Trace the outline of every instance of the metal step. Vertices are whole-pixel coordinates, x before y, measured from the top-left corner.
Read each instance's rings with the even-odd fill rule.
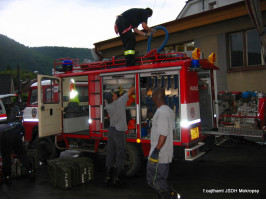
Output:
[[[220,127],[219,126],[218,131],[208,131],[204,130],[202,133],[202,134],[213,135],[227,135],[238,136],[255,137],[263,138],[265,136],[266,132],[262,130],[254,129],[235,128],[229,127]]]
[[[201,147],[206,144],[203,142],[198,142],[198,144],[190,148],[185,148],[185,160],[190,161],[192,161],[196,159],[205,154],[205,152],[201,152],[200,150],[200,146]]]

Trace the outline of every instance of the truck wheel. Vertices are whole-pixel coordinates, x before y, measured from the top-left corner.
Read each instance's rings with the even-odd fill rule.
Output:
[[[125,176],[127,177],[131,177],[137,174],[137,173],[140,169],[142,165],[144,159],[142,154],[141,147],[133,143],[127,143],[127,147],[126,158],[124,169],[125,167]]]
[[[39,138],[38,141],[38,149],[40,157],[40,161],[46,162],[47,161],[55,158],[58,157],[58,152],[56,147],[54,143],[50,137],[45,137],[43,138]]]

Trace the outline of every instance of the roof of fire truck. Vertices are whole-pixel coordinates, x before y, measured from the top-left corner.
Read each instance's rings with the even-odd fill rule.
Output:
[[[124,58],[116,58],[114,55],[111,60],[104,61],[83,63],[79,64],[79,59],[64,58],[56,59],[54,63],[54,75],[61,77],[64,77],[74,75],[82,75],[93,72],[94,73],[98,73],[105,72],[103,73],[111,72],[128,71],[157,68],[170,67],[174,67],[178,66],[183,67],[188,67],[189,69],[206,70],[218,70],[219,68],[212,63],[205,59],[193,59],[189,57],[184,53],[175,52],[167,53],[157,53],[156,49],[152,50],[144,56],[136,58],[137,66],[126,66]],[[65,60],[68,63],[66,64],[71,65],[71,70],[64,70],[63,67],[66,66]],[[195,62],[199,66],[193,66]],[[197,51],[201,51],[198,49],[197,47]],[[200,52],[197,53],[200,54]]]

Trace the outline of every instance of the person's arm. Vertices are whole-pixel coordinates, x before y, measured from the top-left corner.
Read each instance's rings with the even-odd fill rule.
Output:
[[[128,96],[132,94],[135,90],[135,86],[132,86],[127,92]]]
[[[153,32],[152,31],[152,29],[146,24],[148,23],[142,22],[142,26],[144,30],[145,30],[149,33]]]
[[[140,30],[136,27],[132,30],[134,30],[134,32],[140,35],[145,36],[146,33]]]
[[[157,146],[156,145],[156,149],[160,150],[163,146],[165,143],[167,136],[161,135],[160,135]]]
[[[155,29],[150,28],[147,24],[146,22],[142,22],[142,26],[144,30],[145,30],[149,33],[154,33],[155,31]],[[140,30],[136,27],[133,29],[135,33],[140,34],[138,35],[148,36],[147,33]]]
[[[158,117],[156,121],[157,125],[156,134],[160,135],[156,146],[153,151],[150,155],[149,160],[151,162],[158,163],[159,161],[159,153],[163,146],[164,146],[167,139],[167,137],[169,133],[169,128],[167,124],[169,124],[168,122],[169,118],[167,112],[163,111],[160,111],[157,116],[159,116]]]
[[[122,105],[126,106],[127,100],[128,102],[129,97],[135,90],[135,86],[132,86],[124,95],[118,98],[119,102],[120,100],[120,105]]]

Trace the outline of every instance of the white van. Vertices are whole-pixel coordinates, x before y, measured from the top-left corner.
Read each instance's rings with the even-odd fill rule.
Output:
[[[20,115],[20,111],[18,107],[12,103],[12,97],[16,97],[18,95],[14,94],[3,94],[5,95],[0,95],[0,123],[6,123],[18,120]]]

